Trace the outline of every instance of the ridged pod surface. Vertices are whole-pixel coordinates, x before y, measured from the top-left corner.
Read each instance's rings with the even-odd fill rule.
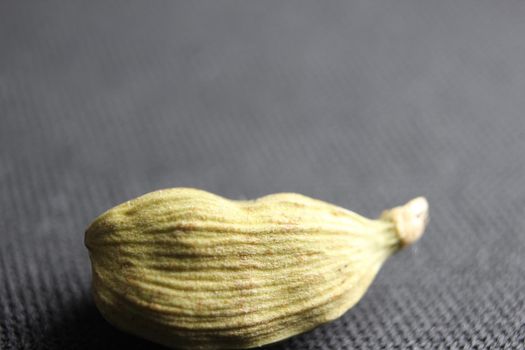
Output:
[[[303,332],[341,316],[362,297],[384,261],[398,249],[416,240],[423,232],[427,219],[427,201],[419,197],[400,207],[384,212],[379,220],[371,220],[334,205],[295,193],[279,193],[248,201],[229,200],[202,190],[190,188],[174,188],[150,193],[119,205],[99,216],[86,231],[85,243],[89,250],[92,263],[94,300],[103,317],[118,328],[172,348],[207,349],[250,348],[278,341]]]

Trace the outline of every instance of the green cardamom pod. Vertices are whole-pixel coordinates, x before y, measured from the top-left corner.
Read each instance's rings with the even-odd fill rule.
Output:
[[[95,303],[105,319],[120,329],[172,348],[193,349],[217,349],[250,348],[272,343],[309,330],[339,317],[358,302],[371,283],[384,261],[396,251],[418,239],[424,231],[427,221],[428,203],[420,196],[403,206],[386,211],[376,221],[337,206],[296,193],[278,193],[247,201],[230,200],[205,191],[191,188],[174,188],[150,193],[114,207],[97,218],[86,231],[85,243],[89,250],[93,274],[92,289]]]

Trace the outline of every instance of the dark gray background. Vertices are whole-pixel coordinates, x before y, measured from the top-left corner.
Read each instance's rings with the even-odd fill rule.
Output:
[[[364,349],[525,348],[525,2],[521,1],[360,1],[208,1],[204,2],[142,1],[1,1],[0,10],[0,349],[48,349],[153,348],[152,344],[117,331],[100,317],[89,294],[90,264],[83,242],[84,229],[99,213],[123,201],[155,189],[180,186],[198,187],[232,198],[251,198],[274,192],[293,191],[324,199],[369,216],[421,194],[427,196],[431,205],[431,224],[423,240],[389,260],[362,301],[337,321],[280,344],[271,349]]]

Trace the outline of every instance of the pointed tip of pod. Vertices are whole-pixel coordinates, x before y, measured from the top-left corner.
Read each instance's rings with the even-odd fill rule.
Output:
[[[411,200],[404,205],[386,211],[381,215],[381,219],[394,221],[402,247],[410,245],[419,239],[423,234],[429,219],[428,210],[429,212],[429,204],[425,197],[418,197]]]

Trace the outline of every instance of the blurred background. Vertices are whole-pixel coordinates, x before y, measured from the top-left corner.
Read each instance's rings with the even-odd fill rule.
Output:
[[[370,349],[521,348],[525,344],[525,3],[520,1],[283,1],[119,1],[1,1],[0,6],[0,349],[93,349],[112,348],[153,349],[155,345],[117,331],[101,318],[90,297],[91,266],[83,241],[84,229],[97,215],[116,204],[156,189],[181,186],[198,187],[233,199],[252,198],[275,192],[298,192],[337,204],[371,217],[420,194],[428,197],[431,207],[431,223],[423,240],[390,258],[361,302],[339,320],[269,348],[275,349]]]

